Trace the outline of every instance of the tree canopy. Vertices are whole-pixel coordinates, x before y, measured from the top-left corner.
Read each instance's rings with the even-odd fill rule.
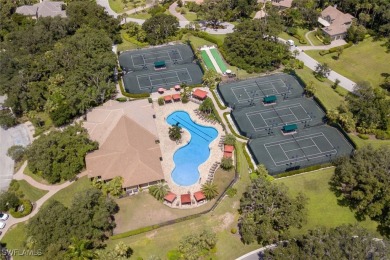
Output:
[[[349,225],[344,225],[333,229],[318,228],[310,231],[306,234],[290,240],[286,243],[280,244],[274,249],[268,250],[264,252],[264,259],[282,260],[287,259],[336,259],[340,260],[355,259],[388,259],[390,255],[390,246],[389,241],[385,239],[383,240],[377,238],[361,227]]]
[[[112,200],[103,195],[102,192],[94,188],[77,193],[72,203],[71,207],[67,208],[58,201],[50,201],[47,206],[43,207],[27,224],[27,235],[34,240],[34,246],[44,251],[47,258],[56,259],[63,259],[63,255],[69,247],[77,247],[72,240],[74,239],[91,241],[91,247],[95,248],[100,245],[106,239],[108,234],[112,231],[115,226],[112,216],[117,210],[117,204]]]
[[[75,1],[67,5],[67,18],[53,17],[41,17],[35,22],[30,22],[28,18],[13,14],[14,7],[10,9],[10,13],[5,17],[7,28],[2,31],[4,40],[0,43],[3,50],[0,54],[1,65],[0,76],[0,93],[8,95],[6,103],[18,117],[31,111],[47,112],[56,126],[68,123],[75,116],[83,113],[89,108],[100,104],[112,96],[115,90],[114,84],[110,83],[116,61],[111,45],[117,39],[119,31],[119,21],[105,13],[104,8],[98,5],[93,1]]]
[[[176,17],[163,13],[159,13],[146,20],[142,26],[142,28],[146,33],[146,38],[149,43],[153,45],[161,44],[167,42],[169,38],[175,35],[179,27],[179,23]]]
[[[246,21],[236,26],[235,31],[227,36],[224,41],[223,48],[227,62],[240,68],[244,69],[249,72],[259,72],[272,71],[279,67],[283,60],[287,60],[291,58],[291,56],[286,45],[278,42],[276,37],[282,31],[282,26],[280,16],[272,8],[267,19],[255,19],[252,21]]]
[[[268,181],[260,175],[259,178],[253,179],[240,201],[240,208],[241,216],[239,222],[240,232],[243,242],[248,244],[256,241],[262,244],[268,244],[276,242],[286,237],[290,228],[295,227],[300,228],[305,223],[307,214],[306,210],[307,198],[301,193],[294,198],[289,194],[286,186]]]
[[[179,251],[182,255],[183,259],[194,260],[199,259],[202,257],[207,256],[210,250],[216,246],[217,240],[216,234],[205,229],[202,233],[198,234],[192,234],[184,237],[180,240],[179,247]]]
[[[369,217],[379,222],[380,226],[378,227],[382,234],[390,235],[390,195],[387,188],[390,187],[390,148],[386,146],[375,149],[371,146],[366,146],[356,151],[351,158],[344,158],[338,161],[335,173],[332,179],[332,185],[337,195],[341,197],[345,204],[355,210],[359,218]]]
[[[61,131],[51,131],[48,135],[43,135],[37,139],[28,147],[27,151],[28,167],[34,174],[38,174],[40,175],[51,183],[55,183],[64,180],[68,180],[76,176],[85,166],[85,157],[87,153],[98,148],[98,144],[89,139],[86,129],[78,125],[70,126]]]

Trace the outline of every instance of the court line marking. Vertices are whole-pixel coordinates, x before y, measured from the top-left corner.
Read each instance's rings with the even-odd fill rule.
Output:
[[[133,64],[134,67],[141,67],[145,65],[149,65],[155,63],[153,62],[149,62],[149,60],[164,59],[165,63],[169,63],[173,62],[173,61],[169,53],[173,51],[177,51],[175,52],[178,53],[180,57],[180,59],[176,59],[174,60],[183,61],[183,59],[179,50],[180,49],[172,49],[171,50],[152,52],[148,52],[140,54],[132,55],[131,56],[131,57]],[[144,62],[143,64],[135,65],[133,58],[134,57],[138,57],[140,56],[142,57]],[[166,54],[164,55],[157,55],[157,57],[154,57],[152,56],[156,54]],[[167,58],[170,60],[165,60],[165,58]],[[148,60],[148,63],[146,63],[146,60]]]
[[[281,145],[280,143],[279,145],[280,149],[282,150],[286,158],[289,159],[289,158]]]
[[[271,158],[274,163],[275,166],[280,166],[285,164],[290,161],[298,162],[310,159],[314,159],[322,157],[324,157],[324,154],[335,154],[339,153],[337,151],[329,140],[322,131],[319,133],[311,134],[296,138],[294,141],[289,141],[283,140],[264,144],[264,146]],[[282,145],[294,142],[301,141],[304,140],[310,140],[315,144],[313,145],[301,147],[293,150],[301,150],[310,147],[314,147],[314,146],[318,149],[319,153],[309,154],[311,155],[306,155],[292,159],[291,159],[287,156],[288,160],[280,161],[275,162],[275,161],[270,153],[268,149],[268,147],[279,146],[285,154],[291,150],[285,152],[282,146]],[[333,149],[324,152],[319,148],[317,144],[313,139],[313,138],[317,138],[315,137],[324,137],[328,142]]]
[[[142,90],[158,87],[167,85],[167,83],[153,85],[151,80],[150,77],[151,76],[165,75],[171,73],[176,73],[176,77],[178,78],[178,81],[168,83],[173,85],[175,84],[183,82],[181,81],[180,80],[179,73],[177,72],[186,72],[189,79],[185,81],[188,82],[192,82],[192,78],[187,68],[181,68],[183,69],[172,70],[158,73],[154,73],[139,75],[136,76],[138,84],[139,89]],[[139,78],[146,78],[148,79],[150,84],[146,86],[141,87],[141,85],[139,82]],[[170,78],[172,77],[167,77]]]

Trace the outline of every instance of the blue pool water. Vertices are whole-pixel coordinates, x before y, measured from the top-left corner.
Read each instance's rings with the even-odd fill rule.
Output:
[[[177,124],[184,129],[188,130],[190,132],[191,136],[190,142],[176,151],[173,157],[175,167],[171,175],[174,182],[181,186],[189,186],[196,183],[199,179],[200,175],[198,169],[199,165],[205,162],[210,155],[209,144],[217,137],[218,133],[215,128],[203,126],[198,124],[193,121],[187,112],[181,111],[176,111],[167,117],[167,122],[171,125],[175,125]]]

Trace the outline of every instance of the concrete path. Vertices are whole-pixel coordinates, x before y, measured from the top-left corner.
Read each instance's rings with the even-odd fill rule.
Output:
[[[67,181],[59,185],[48,185],[40,183],[36,181],[29,176],[28,176],[23,173],[26,166],[28,165],[26,161],[14,176],[14,179],[27,181],[29,184],[37,188],[49,191],[43,197],[36,201],[33,211],[29,215],[22,218],[14,218],[10,215],[9,219],[6,221],[6,225],[2,230],[2,235],[0,235],[0,240],[12,226],[19,223],[24,222],[30,219],[38,213],[42,205],[55,194],[59,191],[74,183],[70,181]],[[87,172],[86,171],[78,175],[78,177],[86,176]]]
[[[177,2],[174,2],[174,3],[170,5],[168,11],[169,9],[170,14],[171,14],[176,17],[177,17],[179,21],[188,21],[182,14],[176,11],[176,9],[178,6]]]
[[[315,45],[313,44],[308,36],[309,32],[310,33],[314,31],[310,31],[306,33],[305,36],[306,39],[312,47],[313,46]]]
[[[236,259],[237,260],[257,260],[262,259],[262,253],[266,250],[275,248],[278,245],[276,244],[272,244],[267,246],[266,246],[253,251],[246,254]]]
[[[305,51],[306,50],[329,50],[331,48],[341,46],[347,44],[344,40],[334,40],[336,41],[332,41],[330,45],[325,45],[317,46],[311,45],[313,46],[299,46],[300,49]],[[306,37],[308,41],[310,40]],[[311,41],[310,43],[312,44]]]
[[[103,7],[104,7],[108,14],[116,18],[117,18],[118,14],[112,10],[110,6],[109,5],[109,4],[108,0],[96,0],[97,4]]]

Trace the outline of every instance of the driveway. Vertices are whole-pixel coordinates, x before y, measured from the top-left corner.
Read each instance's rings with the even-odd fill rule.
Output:
[[[246,254],[236,259],[237,260],[256,260],[263,259],[263,252],[268,249],[272,249],[276,247],[278,245],[274,244],[273,244],[266,246],[253,251]]]

